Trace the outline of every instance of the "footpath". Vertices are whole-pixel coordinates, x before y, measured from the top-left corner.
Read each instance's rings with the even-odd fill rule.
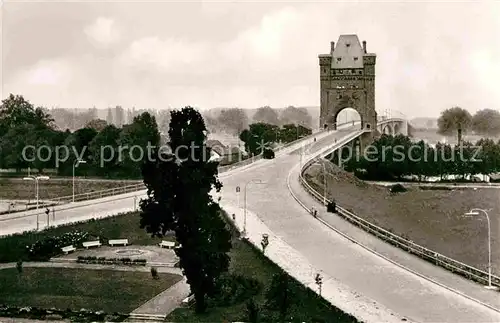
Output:
[[[315,282],[315,277],[318,272],[323,278],[322,292],[321,296],[335,306],[345,312],[355,316],[358,320],[366,322],[384,322],[388,323],[397,322],[413,322],[407,318],[400,317],[388,309],[357,293],[339,281],[321,272],[312,266],[305,256],[293,248],[278,236],[271,231],[255,214],[247,210],[246,225],[246,238],[259,249],[262,249],[260,244],[263,233],[268,235],[269,244],[265,252],[266,256],[278,265],[290,275],[315,292],[319,293],[318,287]],[[228,203],[221,202],[222,208],[230,215],[235,214],[235,224],[241,232],[244,225],[244,210],[236,207]]]

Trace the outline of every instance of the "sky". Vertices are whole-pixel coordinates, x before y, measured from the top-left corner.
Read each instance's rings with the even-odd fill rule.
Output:
[[[86,109],[94,106],[101,109],[118,105],[143,109],[179,108],[189,105],[204,109],[219,107],[257,108],[266,105],[276,108],[289,106],[319,106],[320,95],[318,55],[330,53],[330,41],[337,41],[340,34],[358,34],[360,41],[366,40],[368,52],[377,53],[376,78],[376,109],[399,111],[410,117],[436,117],[444,109],[458,105],[472,112],[485,108],[500,109],[500,92],[495,84],[500,71],[500,1],[448,2],[261,2],[67,2],[62,1],[30,2],[4,0],[1,6],[1,97],[5,98],[10,93],[21,94],[37,106]]]

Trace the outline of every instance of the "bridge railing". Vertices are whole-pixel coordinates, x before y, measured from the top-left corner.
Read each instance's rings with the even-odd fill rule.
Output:
[[[233,169],[247,165],[252,163],[255,161],[262,159],[262,154],[260,154],[249,158],[229,165],[219,167],[219,173],[223,173]],[[310,135],[305,136],[276,148],[275,147],[274,152],[278,152],[294,145],[295,144],[305,141],[313,137],[326,132],[329,130],[321,129],[317,130],[319,131],[314,132]],[[353,123],[351,121],[347,122],[338,124],[340,126]]]
[[[487,272],[453,259],[430,249],[424,247],[376,225],[356,215],[343,207],[336,205],[337,214],[351,223],[385,241],[423,259],[469,279],[484,284],[488,284],[489,275]],[[331,201],[320,193],[308,183],[304,176],[304,174],[311,165],[319,159],[317,157],[313,157],[305,163],[300,172],[299,176],[299,180],[302,186],[316,199],[321,203],[330,203]],[[492,275],[492,285],[500,286],[500,276]],[[339,147],[344,144],[339,143]]]

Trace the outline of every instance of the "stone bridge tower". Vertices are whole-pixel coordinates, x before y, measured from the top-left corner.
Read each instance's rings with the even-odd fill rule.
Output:
[[[359,114],[361,118],[361,125],[362,129],[377,131],[377,114],[375,110],[375,73],[376,55],[367,52],[366,45],[366,41],[361,45],[357,35],[340,35],[337,44],[331,42],[330,54],[319,55],[320,75],[321,92],[320,119],[320,128],[337,129],[336,119],[340,111],[346,108],[351,108],[356,110]]]

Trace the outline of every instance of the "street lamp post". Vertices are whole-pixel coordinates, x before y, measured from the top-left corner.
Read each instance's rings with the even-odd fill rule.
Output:
[[[243,232],[243,236],[246,236],[246,231],[247,213],[247,186],[251,183],[261,184],[265,184],[266,183],[259,179],[252,179],[245,184],[244,189],[244,217]]]
[[[39,216],[38,212],[39,206],[39,186],[38,181],[41,180],[49,180],[49,177],[47,176],[27,176],[29,177],[24,177],[23,180],[35,181],[36,201],[36,208],[37,212],[36,216],[37,222],[37,230],[39,230]]]
[[[72,193],[72,202],[75,202],[75,168],[78,167],[79,164],[84,164],[87,162],[84,160],[80,159],[76,159],[73,164],[72,173],[72,182],[73,186]]]
[[[489,275],[488,281],[488,285],[484,287],[487,289],[494,290],[498,289],[497,287],[492,285],[492,278],[491,257],[491,234],[490,221],[489,216],[486,210],[477,208],[475,208],[464,214],[468,217],[476,216],[480,215],[480,212],[484,214],[487,220],[488,230],[488,277]]]

